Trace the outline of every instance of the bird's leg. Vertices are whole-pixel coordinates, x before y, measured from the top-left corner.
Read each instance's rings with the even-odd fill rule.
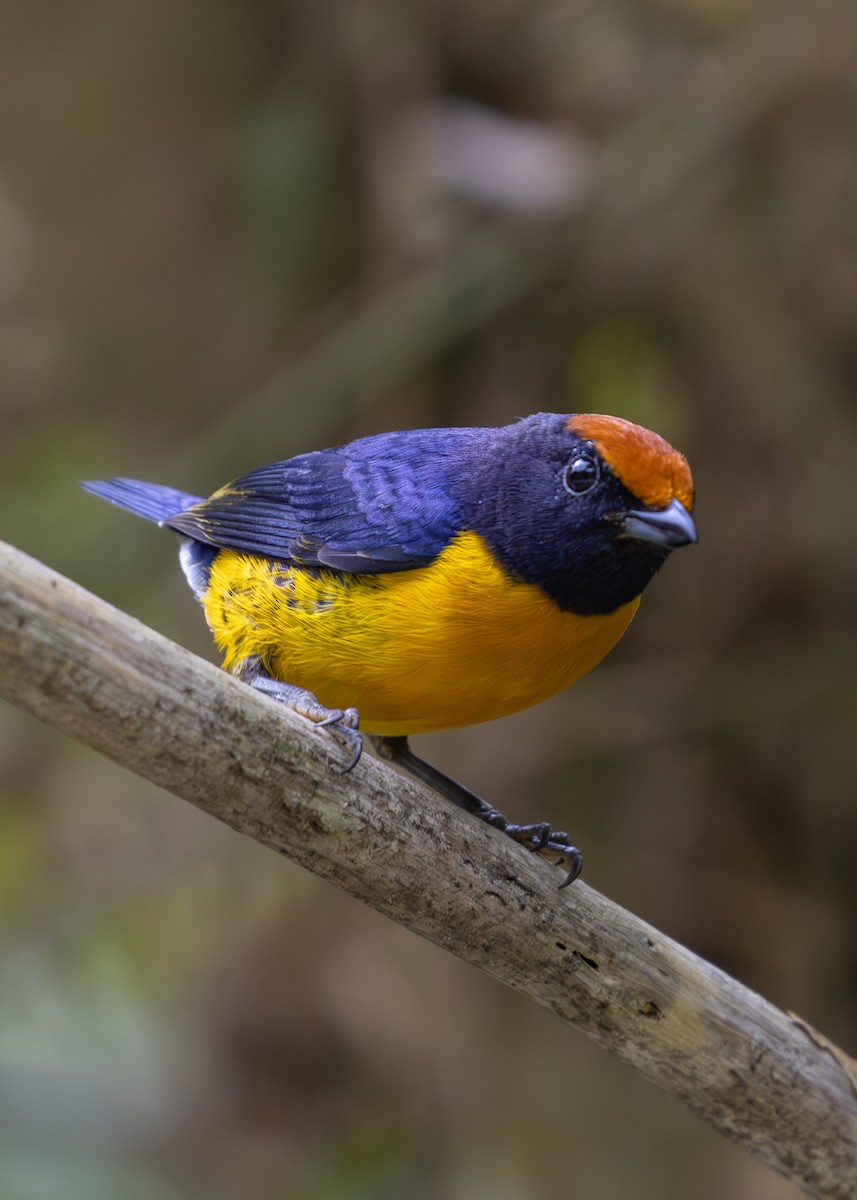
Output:
[[[577,878],[582,868],[582,854],[572,843],[567,833],[555,830],[546,822],[523,825],[512,823],[480,797],[418,756],[411,750],[406,737],[372,735],[371,740],[379,756],[401,767],[458,806],[509,836],[533,852],[554,860],[556,864],[568,868],[567,878],[560,886],[565,887]]]
[[[352,755],[342,773],[350,771],[358,762],[362,752],[363,740],[358,728],[358,713],[356,708],[330,709],[322,705],[311,691],[301,687],[276,680],[267,673],[257,658],[244,660],[236,673],[240,679],[257,690],[285,704],[320,727],[327,727]]]

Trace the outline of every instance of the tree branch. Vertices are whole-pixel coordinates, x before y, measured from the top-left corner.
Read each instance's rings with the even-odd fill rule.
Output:
[[[857,1064],[799,1019],[783,1013],[711,965],[579,882],[560,892],[558,873],[499,834],[449,806],[434,793],[367,755],[348,776],[330,768],[340,752],[327,734],[9,546],[0,543],[0,690],[7,699],[265,845],[274,848],[409,928],[483,969],[551,1010],[678,1097],[717,1128],[815,1196],[843,1198],[857,1195]]]

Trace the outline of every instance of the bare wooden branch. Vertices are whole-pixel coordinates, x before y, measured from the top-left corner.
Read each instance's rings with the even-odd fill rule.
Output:
[[[857,1192],[857,1064],[820,1035],[580,882],[561,892],[554,869],[367,754],[348,776],[330,768],[340,754],[330,736],[12,548],[0,544],[0,689],[7,699],[348,891],[398,922],[483,969],[553,1011],[685,1102],[690,1108],[816,1197],[852,1198]]]

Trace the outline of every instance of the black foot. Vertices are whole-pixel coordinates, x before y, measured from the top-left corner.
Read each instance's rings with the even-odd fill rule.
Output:
[[[350,754],[349,762],[341,769],[345,774],[356,765],[362,753],[363,739],[358,728],[358,712],[354,707],[343,710],[325,708],[309,690],[273,679],[260,667],[254,664],[241,670],[239,676],[242,680],[261,692],[285,704],[320,727],[326,727]]]
[[[504,833],[532,852],[554,861],[555,865],[567,868],[567,877],[560,887],[566,887],[579,876],[582,868],[582,854],[572,843],[567,833],[555,830],[546,822],[523,825],[512,823],[480,797],[412,752],[405,737],[373,736],[371,740],[379,755],[403,768],[455,804]]]

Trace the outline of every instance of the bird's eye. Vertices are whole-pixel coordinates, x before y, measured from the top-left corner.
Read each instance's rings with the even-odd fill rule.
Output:
[[[563,473],[563,484],[567,491],[573,495],[582,495],[591,491],[599,481],[600,475],[600,469],[598,461],[593,455],[582,453],[570,461],[565,467]]]

